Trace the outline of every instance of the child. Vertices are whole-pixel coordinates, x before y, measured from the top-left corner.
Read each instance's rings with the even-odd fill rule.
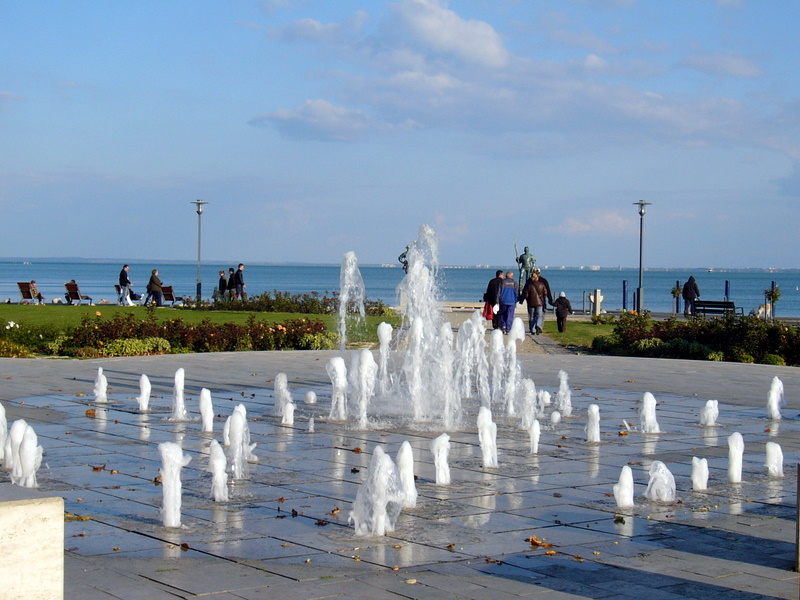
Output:
[[[570,301],[566,297],[565,292],[561,292],[559,296],[553,304],[555,311],[557,322],[558,331],[562,333],[566,331],[567,314],[574,314]]]

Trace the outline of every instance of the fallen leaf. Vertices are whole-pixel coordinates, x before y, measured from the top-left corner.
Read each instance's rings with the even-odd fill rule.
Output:
[[[298,516],[298,511],[292,508],[291,515],[293,518]]]
[[[328,525],[329,524],[327,521],[323,520],[320,519],[315,522],[315,525],[318,526],[323,527]]]
[[[418,580],[414,579],[406,579],[404,583],[411,585],[416,584]]]
[[[119,474],[119,471],[115,469],[110,470],[110,472],[111,475],[115,475]]]
[[[403,547],[400,545],[393,545],[393,548],[397,550],[401,549]]]
[[[331,511],[331,515],[335,515],[339,513],[340,511],[341,510],[337,507]]]
[[[395,565],[393,566],[392,567],[392,571],[399,571],[399,566]]]
[[[187,551],[191,548],[190,547],[188,543],[182,543],[180,546],[181,550],[186,551]]]
[[[285,502],[285,497],[279,497],[276,501],[279,503],[281,503]]]
[[[305,558],[305,563],[311,563],[311,558],[307,558],[306,560]]]
[[[556,551],[553,550],[549,550],[544,553],[549,556],[554,556],[557,554]]]
[[[95,409],[87,409],[85,412],[85,416],[89,418],[95,418],[96,414],[96,413]]]
[[[354,474],[359,473],[360,471],[359,469],[354,467],[354,468],[351,469],[351,473]]]
[[[96,466],[92,466],[92,470],[95,471],[102,471],[104,470],[106,465],[104,464],[105,465]]]
[[[120,551],[120,548],[118,547],[113,547],[112,550],[113,551],[115,552]]]
[[[453,551],[455,546],[454,543],[451,543],[447,545],[447,549]]]
[[[362,451],[363,450],[359,447],[356,447],[352,449],[352,452],[357,453],[361,453]]]
[[[629,435],[629,432],[626,430],[622,430],[618,432],[619,437],[620,436],[625,436]]]
[[[528,539],[531,546],[539,547],[544,548],[552,548],[552,544],[539,539],[536,535],[531,535]]]
[[[630,383],[634,383],[637,381],[634,379],[628,379],[627,382]]]
[[[579,555],[575,555],[574,558],[575,561],[580,562],[584,562],[584,558],[583,557]]]

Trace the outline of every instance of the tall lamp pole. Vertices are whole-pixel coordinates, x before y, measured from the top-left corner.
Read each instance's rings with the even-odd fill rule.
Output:
[[[636,304],[636,313],[641,314],[643,307],[643,293],[644,289],[643,284],[643,221],[646,212],[645,207],[652,204],[644,200],[640,200],[632,204],[639,206],[640,224],[639,257],[639,277]]]
[[[197,303],[200,303],[202,298],[202,287],[201,264],[201,227],[203,208],[209,202],[198,199],[189,203],[196,205],[196,212],[198,216],[197,250],[197,271],[196,294],[196,299]]]

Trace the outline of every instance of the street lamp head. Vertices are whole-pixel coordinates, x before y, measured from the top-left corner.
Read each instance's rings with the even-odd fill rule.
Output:
[[[644,200],[640,200],[632,204],[640,206],[639,207],[639,213],[642,218],[646,213],[645,206],[653,204]]]
[[[209,202],[201,200],[198,200],[200,199],[190,202],[191,203],[196,205],[196,211],[198,215],[201,215],[203,211],[203,206]]]

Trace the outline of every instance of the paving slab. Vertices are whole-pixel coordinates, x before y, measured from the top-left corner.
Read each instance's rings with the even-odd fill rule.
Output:
[[[575,598],[678,597],[797,598],[800,581],[793,569],[797,463],[800,458],[800,372],[790,367],[575,355],[535,350],[518,354],[524,376],[555,395],[561,370],[568,372],[574,415],[555,426],[544,421],[538,455],[531,455],[529,437],[516,418],[497,414],[500,467],[483,469],[474,418],[478,408],[466,405],[464,425],[451,434],[451,486],[437,486],[429,442],[442,431],[390,424],[365,431],[328,419],[331,389],[325,366],[335,352],[257,352],[80,360],[62,359],[0,359],[0,397],[10,422],[23,417],[35,428],[46,455],[38,476],[40,491],[65,498],[65,597],[98,598],[430,598]],[[379,538],[357,537],[347,517],[378,443],[394,456],[404,439],[413,445],[419,497],[417,507],[403,511],[393,532]],[[211,475],[206,471],[211,438],[220,440],[223,422],[238,403],[245,403],[258,462],[248,465],[246,479],[232,482],[227,504],[210,500]],[[161,525],[158,442],[178,441],[193,460],[183,471],[182,528]],[[652,461],[663,460],[675,475],[679,502],[663,506],[642,498]],[[276,374],[285,372],[298,405],[294,427],[282,426],[273,413],[273,385]],[[727,437],[736,430],[746,439],[742,484],[727,482]],[[634,470],[636,506],[618,510],[611,490],[625,464]],[[646,390],[656,395],[661,434],[638,433],[640,400]],[[185,368],[188,422],[169,421],[174,373]],[[784,381],[788,405],[780,422],[769,421],[765,412],[769,385],[775,375]],[[201,433],[196,399],[203,386],[211,390],[216,415],[213,434]],[[779,442],[784,452],[784,479],[770,478],[764,466],[765,443]],[[693,455],[709,459],[709,490],[695,493],[690,480]],[[601,443],[585,442],[586,413],[592,402],[601,408]],[[98,367],[102,366],[112,388],[107,405],[96,405],[91,393]],[[136,397],[143,372],[153,383],[152,412],[139,415]],[[699,427],[700,412],[708,399],[719,399],[720,415],[716,428]],[[306,390],[317,392],[316,406],[301,402]],[[527,345],[547,346],[543,336]],[[310,417],[315,418],[315,432],[307,431]]]

